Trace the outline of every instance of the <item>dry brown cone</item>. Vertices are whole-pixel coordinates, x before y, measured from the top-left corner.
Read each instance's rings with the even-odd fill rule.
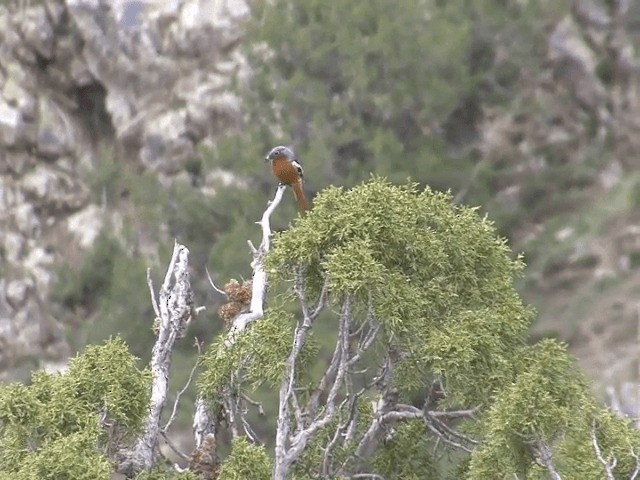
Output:
[[[228,326],[230,325],[236,316],[241,313],[249,310],[252,292],[252,284],[251,280],[246,280],[241,284],[236,279],[232,279],[223,287],[229,301],[218,308],[218,314]]]

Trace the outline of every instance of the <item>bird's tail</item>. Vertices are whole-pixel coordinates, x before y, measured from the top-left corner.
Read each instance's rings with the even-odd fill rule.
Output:
[[[299,209],[301,214],[305,214],[309,208],[307,200],[303,190],[302,182],[300,181],[293,184],[292,187],[295,197],[298,203]]]

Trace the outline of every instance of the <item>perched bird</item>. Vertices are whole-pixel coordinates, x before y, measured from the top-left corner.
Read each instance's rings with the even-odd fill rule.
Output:
[[[308,203],[303,190],[304,175],[302,166],[295,157],[294,153],[290,148],[283,146],[276,146],[270,150],[265,159],[270,162],[273,175],[279,180],[280,184],[291,186],[298,204],[300,212],[304,214],[308,209]]]

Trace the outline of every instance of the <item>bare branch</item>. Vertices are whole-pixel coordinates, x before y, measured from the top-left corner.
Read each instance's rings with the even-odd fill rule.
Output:
[[[239,335],[246,330],[251,323],[263,317],[263,308],[267,284],[267,276],[263,265],[265,256],[269,251],[271,234],[270,217],[282,200],[286,186],[279,185],[273,200],[268,205],[259,222],[262,232],[262,238],[260,246],[257,250],[250,241],[249,244],[253,258],[251,264],[253,271],[252,294],[249,312],[240,314],[235,318],[222,347],[229,348],[234,345]],[[197,448],[201,447],[208,435],[216,435],[216,423],[203,399],[199,397],[196,401],[196,410],[193,427]],[[238,435],[235,411],[238,403],[231,398],[231,380],[227,393],[223,395],[223,404],[227,409],[233,429]],[[252,431],[240,412],[239,418],[244,431],[251,436]],[[211,284],[215,287],[207,269],[207,273]],[[242,397],[248,401],[248,397]]]
[[[187,381],[183,388],[178,392],[174,401],[172,412],[168,420],[165,425],[161,430],[162,433],[167,432],[175,418],[177,413],[177,410],[181,397],[186,391],[190,385],[194,374],[198,366],[200,361],[201,349],[200,344],[196,341],[196,345],[198,352],[198,356],[191,370]]]
[[[446,436],[449,438],[455,438],[463,441],[469,444],[473,445],[477,445],[478,441],[475,440],[468,436],[463,434],[458,431],[451,428],[445,423],[441,420],[434,417],[430,417],[426,414],[427,423],[431,423],[440,433],[440,436]]]
[[[357,351],[348,361],[348,365],[349,367],[353,365],[360,360],[362,356],[370,347],[376,338],[381,327],[379,324],[374,327],[370,328],[367,332],[363,340],[359,343]]]
[[[387,361],[381,369],[381,378],[377,383],[381,385],[383,392],[381,396],[373,406],[373,418],[371,423],[365,434],[362,437],[355,451],[354,459],[358,463],[371,455],[377,446],[386,428],[383,422],[383,415],[391,410],[395,404],[397,399],[396,393],[389,389],[390,380],[393,366],[388,358]]]
[[[226,295],[226,291],[225,293],[224,290],[219,289],[214,283],[210,274],[208,267],[205,266],[205,271],[209,282],[213,289],[217,292],[223,295]]]
[[[147,267],[147,283],[149,288],[152,305],[157,318],[160,319],[160,313],[153,285],[153,282],[151,276],[151,269]]]
[[[472,453],[473,451],[458,441],[455,440],[448,436],[443,435],[441,431],[437,429],[433,423],[427,422],[426,424],[427,428],[433,432],[438,438],[448,445],[453,447],[464,451],[468,453]]]
[[[328,297],[329,285],[329,279],[325,278],[320,294],[315,306],[310,314],[311,318],[315,319],[324,308]]]
[[[636,480],[638,476],[640,473],[640,456],[636,453],[635,452],[633,448],[631,448],[631,453],[632,457],[636,460],[636,464],[634,470],[631,475],[629,480]]]
[[[615,477],[613,471],[617,464],[617,460],[615,456],[613,456],[611,461],[605,460],[603,456],[599,445],[597,440],[596,423],[595,418],[592,423],[591,436],[592,443],[596,454],[596,456],[603,466],[608,480],[615,480]]]
[[[165,431],[160,431],[161,434],[167,444],[171,449],[175,453],[183,460],[188,462],[190,460],[189,456],[185,454],[177,448],[177,446],[172,442],[168,436]]]
[[[456,410],[443,410],[445,411],[437,410],[430,410],[425,413],[429,416],[436,418],[441,417],[445,417],[449,419],[456,418],[474,418],[475,414],[479,409],[480,405],[470,409]]]
[[[552,461],[553,452],[550,446],[546,443],[540,439],[534,443],[532,447],[533,453],[535,457],[538,464],[547,470],[552,480],[561,480],[561,476],[557,471]]]
[[[258,412],[260,416],[264,416],[265,414],[263,406],[261,402],[256,401],[252,399],[247,395],[243,393],[241,393],[241,398],[247,402],[248,403],[258,408]]]
[[[294,334],[293,348],[285,365],[285,374],[281,385],[278,424],[276,436],[276,456],[274,472],[274,479],[285,479],[289,468],[294,461],[300,456],[311,436],[332,421],[336,412],[336,400],[346,374],[347,361],[349,346],[349,329],[352,313],[352,298],[348,295],[343,302],[340,318],[337,345],[334,360],[337,364],[337,370],[326,401],[326,406],[322,415],[316,418],[304,429],[299,428],[293,438],[289,438],[290,427],[289,420],[289,408],[292,396],[296,362],[312,322],[307,310],[303,311],[303,321],[299,322]],[[296,280],[295,288],[300,298],[303,292],[300,281]],[[290,448],[286,449],[287,439],[290,443]],[[313,413],[307,411],[308,415]]]
[[[249,312],[238,315],[234,320],[227,337],[225,344],[228,347],[234,344],[238,334],[244,331],[250,323],[263,317],[263,312],[264,298],[266,293],[267,279],[263,264],[265,255],[270,250],[270,238],[272,234],[270,224],[270,217],[271,215],[282,199],[286,186],[279,185],[274,198],[263,214],[260,223],[263,235],[260,246],[253,254],[254,258],[251,265],[253,269],[252,295]]]
[[[196,446],[196,448],[201,447],[208,435],[215,435],[216,431],[216,425],[215,420],[211,415],[209,410],[205,402],[202,397],[198,397],[196,401],[196,405],[193,424],[193,428]]]
[[[341,346],[340,342],[337,342],[330,362],[318,385],[308,400],[306,409],[309,414],[313,415],[317,412],[319,405],[321,396],[328,390],[330,384],[334,382],[338,369],[341,351]]]
[[[144,423],[144,431],[133,449],[126,453],[124,461],[118,467],[119,469],[136,471],[142,469],[150,469],[154,464],[154,454],[158,441],[158,436],[161,432],[160,425],[161,414],[166,402],[172,350],[177,338],[183,336],[190,321],[197,313],[193,305],[193,292],[190,285],[188,260],[189,250],[175,241],[174,248],[170,264],[156,302],[149,273],[148,280],[154,309],[159,315],[157,337],[152,353],[151,365],[152,377],[151,396],[149,413]]]

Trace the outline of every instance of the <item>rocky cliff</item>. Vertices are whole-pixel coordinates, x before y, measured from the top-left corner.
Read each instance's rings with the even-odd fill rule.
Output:
[[[63,327],[51,314],[47,304],[53,265],[75,262],[78,250],[89,248],[107,220],[112,224],[119,214],[95,201],[101,192],[91,192],[82,175],[100,163],[106,148],[121,161],[155,172],[165,184],[174,182],[201,142],[210,142],[238,122],[238,101],[227,89],[229,78],[244,66],[236,50],[241,33],[238,22],[249,11],[243,0],[204,0],[159,2],[94,0],[53,0],[25,8],[0,6],[0,243],[3,269],[0,281],[0,369],[5,377],[21,376],[42,362],[53,367],[69,355]]]

